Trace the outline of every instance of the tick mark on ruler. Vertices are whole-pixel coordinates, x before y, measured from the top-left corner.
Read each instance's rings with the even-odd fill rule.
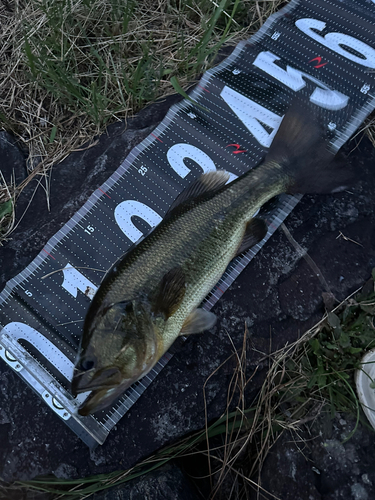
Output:
[[[56,260],[51,254],[44,249],[43,250],[44,252],[53,259]]]
[[[104,191],[100,188],[98,188],[99,190],[100,191],[110,199],[112,198]]]
[[[199,87],[205,91],[205,92],[209,93],[211,92],[204,87],[200,85],[197,86]]]
[[[155,134],[152,133],[150,134],[160,142],[163,143],[163,142],[160,138],[155,135]]]

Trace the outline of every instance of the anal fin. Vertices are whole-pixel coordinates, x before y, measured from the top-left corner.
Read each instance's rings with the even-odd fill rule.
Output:
[[[247,224],[244,237],[237,251],[236,256],[240,255],[240,254],[249,249],[261,241],[265,236],[267,234],[268,228],[266,223],[263,219],[255,217],[250,220]]]
[[[202,332],[209,329],[213,327],[216,322],[216,315],[210,312],[200,308],[193,310],[187,318],[181,330],[180,335],[188,335]]]

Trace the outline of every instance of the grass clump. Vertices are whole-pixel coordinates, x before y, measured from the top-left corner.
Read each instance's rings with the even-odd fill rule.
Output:
[[[354,371],[361,368],[361,359],[366,351],[375,347],[375,330],[374,326],[375,306],[375,288],[374,284],[375,270],[373,270],[372,277],[355,296],[347,299],[332,311],[327,313],[324,319],[310,333],[312,337],[302,344],[287,363],[285,368],[292,384],[294,396],[298,402],[310,400],[322,400],[328,405],[332,418],[337,412],[352,413],[357,417],[357,425],[362,415],[359,402],[354,389]],[[298,384],[294,382],[297,370],[306,383]]]
[[[331,403],[332,413],[339,411],[358,413],[358,402],[356,397],[353,393],[353,371],[359,368],[364,351],[375,347],[375,330],[373,322],[375,311],[375,295],[373,287],[373,279],[369,283],[372,287],[371,293],[365,298],[363,293],[348,302],[338,314],[331,312],[327,314],[327,318],[321,325],[320,330],[314,338],[309,341],[310,352],[303,358],[306,368],[313,372],[307,388],[316,387],[323,391],[325,398]]]
[[[262,10],[254,8],[258,3],[251,0],[223,0],[216,2],[209,0],[150,0],[144,3],[133,0],[31,0],[25,3],[8,1],[0,3],[0,21],[3,29],[1,37],[0,54],[2,59],[3,77],[0,86],[0,121],[5,129],[15,132],[29,151],[29,168],[33,169],[42,162],[48,164],[61,160],[68,152],[103,130],[108,123],[125,118],[159,96],[174,92],[169,78],[177,77],[183,86],[192,81],[211,64],[220,47],[225,43],[235,44],[239,40],[247,37],[281,4],[281,0],[263,2]]]

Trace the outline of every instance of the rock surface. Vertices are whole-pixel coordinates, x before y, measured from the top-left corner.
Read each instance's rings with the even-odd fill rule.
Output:
[[[312,428],[312,434],[304,431],[293,434],[288,431],[283,434],[271,451],[266,460],[261,478],[261,486],[270,493],[284,500],[335,500],[339,499],[356,500],[371,500],[374,496],[375,474],[373,466],[375,458],[375,451],[373,445],[374,433],[360,424],[352,438],[346,441],[349,434],[355,427],[355,419],[338,414],[332,422],[330,415],[324,414],[317,419]]]
[[[134,500],[158,499],[163,500],[197,500],[199,499],[191,484],[178,466],[170,464],[158,470],[136,479],[124,485],[120,485],[93,495],[91,500],[125,500],[129,499]]]
[[[190,337],[140,399],[111,432],[104,445],[91,452],[25,384],[5,363],[0,363],[0,479],[9,482],[19,479],[26,480],[42,474],[54,474],[58,477],[79,477],[128,468],[161,447],[188,433],[205,426],[205,408],[209,420],[221,415],[226,405],[227,390],[234,368],[234,359],[224,362],[234,350],[242,345],[245,321],[250,333],[247,369],[249,375],[258,368],[247,395],[249,400],[257,393],[268,366],[259,362],[263,355],[296,339],[321,318],[323,311],[322,284],[279,229],[213,309],[218,317],[217,325],[208,333]],[[17,208],[19,224],[11,239],[0,248],[0,287],[29,264],[49,238],[68,220],[90,195],[119,165],[131,149],[153,129],[178,97],[174,96],[146,109],[126,124],[113,124],[95,147],[73,154],[53,169],[50,181],[50,210],[48,210],[42,178],[34,180],[21,195]],[[375,152],[368,140],[362,139],[355,150],[353,141],[346,149],[362,178],[351,190],[333,195],[305,196],[285,223],[293,236],[314,260],[336,298],[342,300],[366,280],[375,266]],[[318,481],[313,470],[291,450],[292,462],[296,468],[295,477],[300,478],[294,497],[302,500],[375,498],[374,478],[360,460],[356,464],[359,473],[348,476],[341,456],[348,453],[348,448],[340,449],[340,437],[333,433],[326,438],[337,475],[331,485],[331,470],[320,455],[327,454],[327,448],[317,446],[312,452],[320,472]],[[371,449],[372,431],[363,428],[359,438],[351,442],[353,456],[361,457],[359,450],[363,443]],[[22,152],[18,152],[17,161],[2,164],[2,172],[8,179],[14,167],[19,178],[25,174]],[[280,486],[272,486],[275,495],[286,500],[282,489],[289,480],[280,477]],[[272,476],[277,462],[277,452],[281,458],[284,451],[281,447],[270,460],[268,471]],[[341,481],[341,485],[334,494],[326,493]],[[8,137],[2,133],[0,143],[2,148]],[[15,142],[9,141],[13,152]]]

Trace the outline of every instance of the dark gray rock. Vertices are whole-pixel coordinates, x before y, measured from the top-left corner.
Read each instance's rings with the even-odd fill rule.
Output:
[[[192,485],[187,479],[178,466],[174,464],[169,464],[153,472],[129,482],[95,494],[90,497],[90,500],[174,500],[198,500],[198,497]]]
[[[370,500],[374,498],[375,473],[373,466],[375,458],[375,451],[372,445],[375,435],[373,431],[360,424],[352,438],[346,440],[356,424],[353,417],[338,414],[332,422],[330,415],[326,413],[320,416],[310,430],[302,429],[296,434],[287,431],[275,444],[265,462],[260,484],[269,493],[284,500]]]
[[[79,477],[128,468],[157,449],[188,433],[204,426],[206,410],[209,421],[221,415],[226,405],[228,388],[235,364],[234,356],[225,363],[233,350],[242,346],[245,321],[249,328],[247,375],[258,369],[248,388],[247,401],[252,400],[261,385],[267,366],[261,359],[270,348],[277,349],[294,340],[321,318],[323,311],[322,284],[305,262],[301,260],[282,232],[278,231],[246,269],[214,308],[219,323],[208,333],[190,337],[140,399],[110,434],[104,445],[91,452],[4,363],[0,363],[0,478],[6,481],[31,478],[36,475],[52,473],[60,477]],[[352,160],[365,177],[349,191],[333,195],[305,196],[288,219],[286,224],[295,238],[315,261],[336,297],[341,300],[364,282],[375,265],[375,152],[369,141],[363,140],[352,154]],[[93,190],[113,172],[136,143],[143,139],[162,118],[175,97],[155,107],[147,108],[125,126],[121,124],[114,124],[95,147],[76,153],[54,168],[51,175],[51,206],[49,211],[42,187],[38,187],[29,208],[12,237],[0,250],[1,271],[0,288],[30,262],[46,242],[86,200]],[[38,184],[34,180],[19,199],[18,214],[22,214]],[[362,471],[355,482],[346,483],[352,495],[359,495],[364,482],[358,479],[369,472]],[[302,474],[305,485],[316,476],[305,470]],[[340,232],[360,245],[339,237]],[[311,496],[315,492],[312,481]],[[213,373],[223,363],[222,367]]]
[[[5,180],[8,185],[18,185],[27,177],[26,160],[26,155],[17,142],[15,138],[5,131],[0,131],[0,149],[1,167],[0,169]]]
[[[296,436],[286,431],[279,439],[270,452],[265,462],[259,484],[269,495],[265,496],[270,499],[272,494],[283,500],[322,500],[322,497],[317,487],[317,478],[319,471],[313,467],[315,466],[306,458],[305,447],[302,442],[303,452],[299,447],[300,439]],[[256,498],[255,491],[252,496]]]

